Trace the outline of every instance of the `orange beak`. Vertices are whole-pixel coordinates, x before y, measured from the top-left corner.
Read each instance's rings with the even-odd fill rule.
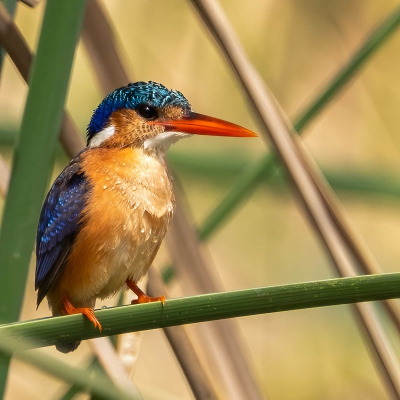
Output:
[[[238,125],[229,122],[205,115],[192,112],[190,112],[180,119],[150,122],[153,124],[165,126],[165,131],[172,131],[202,135],[224,136],[239,137],[257,137],[258,135],[251,131]]]

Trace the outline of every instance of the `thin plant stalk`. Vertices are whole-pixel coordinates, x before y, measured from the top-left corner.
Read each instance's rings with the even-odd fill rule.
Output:
[[[104,11],[98,0],[90,0],[87,5],[82,36],[84,42],[92,63],[96,68],[96,73],[99,83],[105,94],[109,93],[119,87],[126,85],[130,82],[128,75],[125,70],[118,51],[117,52],[116,40]]]
[[[337,227],[359,264],[363,273],[368,274],[380,274],[383,272],[379,264],[361,236],[357,231],[335,194],[323,176],[320,172],[311,156],[300,140],[297,140],[299,146],[302,148],[303,154],[309,164],[315,166],[310,171],[321,195],[328,207],[328,210]],[[391,301],[385,301],[383,304],[387,311],[396,328],[398,333],[400,332],[400,305],[398,301],[393,300]]]

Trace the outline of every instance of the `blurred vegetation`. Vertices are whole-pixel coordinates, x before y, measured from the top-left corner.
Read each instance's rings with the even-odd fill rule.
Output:
[[[399,55],[400,35],[398,31],[379,51],[335,101],[326,108],[308,128],[306,145],[333,185],[355,224],[386,272],[396,271],[399,258],[398,234],[400,225],[399,189],[400,147],[400,113]],[[254,0],[246,2],[224,0],[222,4],[248,54],[288,115],[297,115],[359,46],[366,35],[398,4],[394,1],[384,0],[377,2],[310,0],[281,2]],[[259,381],[272,398],[315,399],[381,399],[385,396],[347,307],[339,307],[251,317],[238,320],[256,367]],[[257,131],[256,126],[233,76],[200,25],[188,3],[179,0],[161,1],[104,0],[103,4],[111,17],[126,65],[134,80],[153,80],[182,91],[190,101],[195,111],[226,119]],[[212,255],[226,289],[231,290],[328,278],[333,276],[328,261],[288,191],[282,189],[282,180],[278,178],[256,190],[250,199],[209,242]],[[184,188],[196,222],[200,225],[228,190],[243,166],[263,154],[265,149],[258,140],[230,140],[200,137],[181,142],[170,150],[170,160],[178,179]],[[158,331],[145,333],[135,380],[144,396],[183,399],[191,396],[167,345]],[[0,152],[10,162],[10,147],[19,128],[28,90],[6,56],[1,78],[0,103]],[[84,48],[80,43],[75,59],[67,103],[67,107],[83,134],[92,112],[102,97]],[[51,398],[62,392],[63,384],[13,360],[7,398]],[[44,0],[34,10],[19,4],[15,20],[32,48],[36,49],[44,8]],[[49,315],[45,304],[36,313],[32,263],[28,280],[22,319]],[[82,346],[83,350],[66,357],[71,363],[78,364],[89,356],[89,348]],[[59,173],[68,160],[60,151],[53,174]],[[55,353],[49,347],[44,353]]]

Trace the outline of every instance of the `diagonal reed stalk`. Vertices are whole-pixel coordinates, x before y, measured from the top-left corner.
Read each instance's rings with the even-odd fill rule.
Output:
[[[99,84],[105,95],[119,87],[126,85],[130,82],[128,75],[126,72],[117,49],[116,41],[107,17],[99,3],[98,0],[88,0],[84,23],[84,28],[82,32],[82,37],[86,48],[90,56],[90,59],[95,69]]]
[[[337,214],[333,219],[333,213],[338,212],[339,207],[329,207],[337,201],[325,186],[323,181],[318,179],[318,171],[313,164],[309,162],[302,147],[292,135],[293,129],[282,111],[265,84],[248,59],[233,29],[217,1],[212,2],[207,0],[193,0],[194,5],[216,41],[239,80],[248,98],[263,129],[262,134],[271,142],[287,171],[294,187],[297,191],[311,221],[330,256],[334,265],[341,276],[356,276],[352,255],[361,264],[366,260],[358,258],[358,252],[350,253],[353,248],[357,246],[357,242],[353,240],[355,232],[348,232],[345,236],[340,228],[345,224],[336,224],[337,217],[345,221],[345,216]],[[387,392],[393,398],[400,399],[400,367],[389,342],[380,326],[379,319],[374,316],[374,310],[369,306],[355,304],[355,311],[358,318],[360,328],[367,334],[367,339]]]
[[[32,8],[36,7],[39,2],[39,0],[19,0],[23,3]]]
[[[18,319],[22,302],[27,273],[32,251],[38,215],[46,186],[51,170],[57,137],[61,123],[64,103],[76,44],[78,39],[84,11],[85,2],[74,0],[67,2],[49,2],[46,7],[31,84],[27,100],[19,138],[15,151],[12,173],[1,229],[0,244],[0,262],[3,272],[3,278],[0,282],[0,304],[2,322],[10,322]],[[2,356],[0,368],[0,394],[3,393],[8,370],[8,359]]]
[[[15,11],[16,7],[17,0],[0,0],[1,5],[4,7],[11,16],[14,16]],[[0,74],[1,74],[4,58],[6,51],[4,48],[3,49],[0,42]]]
[[[318,190],[327,206],[329,212],[338,230],[344,239],[350,250],[359,264],[364,274],[379,274],[383,272],[380,266],[361,236],[357,231],[348,217],[344,209],[341,205],[334,192],[330,187],[323,175],[319,170],[314,161],[300,140],[298,140],[298,146],[301,146],[303,154],[309,165],[314,166],[308,171],[313,175],[313,179],[317,186]],[[400,306],[398,301],[385,301],[383,304],[396,328],[398,333],[400,332]],[[353,271],[350,273],[356,275],[356,272]]]
[[[377,50],[381,48],[382,46],[400,25],[400,7],[397,7],[371,34],[369,34],[357,51],[353,54],[349,61],[344,65],[325,87],[294,121],[294,128],[298,133],[302,133],[304,129],[319,113],[338,93],[361,69]],[[199,236],[201,240],[208,239],[228,218],[245,199],[250,197],[251,194],[265,178],[273,174],[276,169],[276,164],[274,154],[268,154],[261,157],[243,170],[228,193],[219,203],[206,218],[199,230]]]
[[[25,338],[33,343],[32,348],[36,347],[53,345],[58,341],[68,342],[144,330],[154,329],[221,319],[260,314],[312,308],[359,302],[373,301],[400,297],[400,273],[385,274],[334,279],[236,291],[201,295],[177,299],[166,300],[165,305],[157,302],[137,305],[130,305],[98,310],[95,314],[103,326],[101,333],[82,315],[76,315],[46,318],[0,325],[0,342],[8,337],[19,338]]]

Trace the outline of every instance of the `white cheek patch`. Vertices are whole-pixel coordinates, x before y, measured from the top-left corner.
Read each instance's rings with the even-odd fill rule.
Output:
[[[174,144],[181,139],[187,138],[192,136],[192,134],[185,133],[179,132],[173,132],[169,131],[167,132],[163,132],[159,134],[153,138],[146,139],[144,143],[144,149],[151,150],[157,148],[165,152],[167,151],[172,144]]]
[[[100,146],[102,143],[113,135],[115,131],[115,129],[113,125],[112,125],[105,128],[96,134],[90,141],[88,147],[92,148]]]

